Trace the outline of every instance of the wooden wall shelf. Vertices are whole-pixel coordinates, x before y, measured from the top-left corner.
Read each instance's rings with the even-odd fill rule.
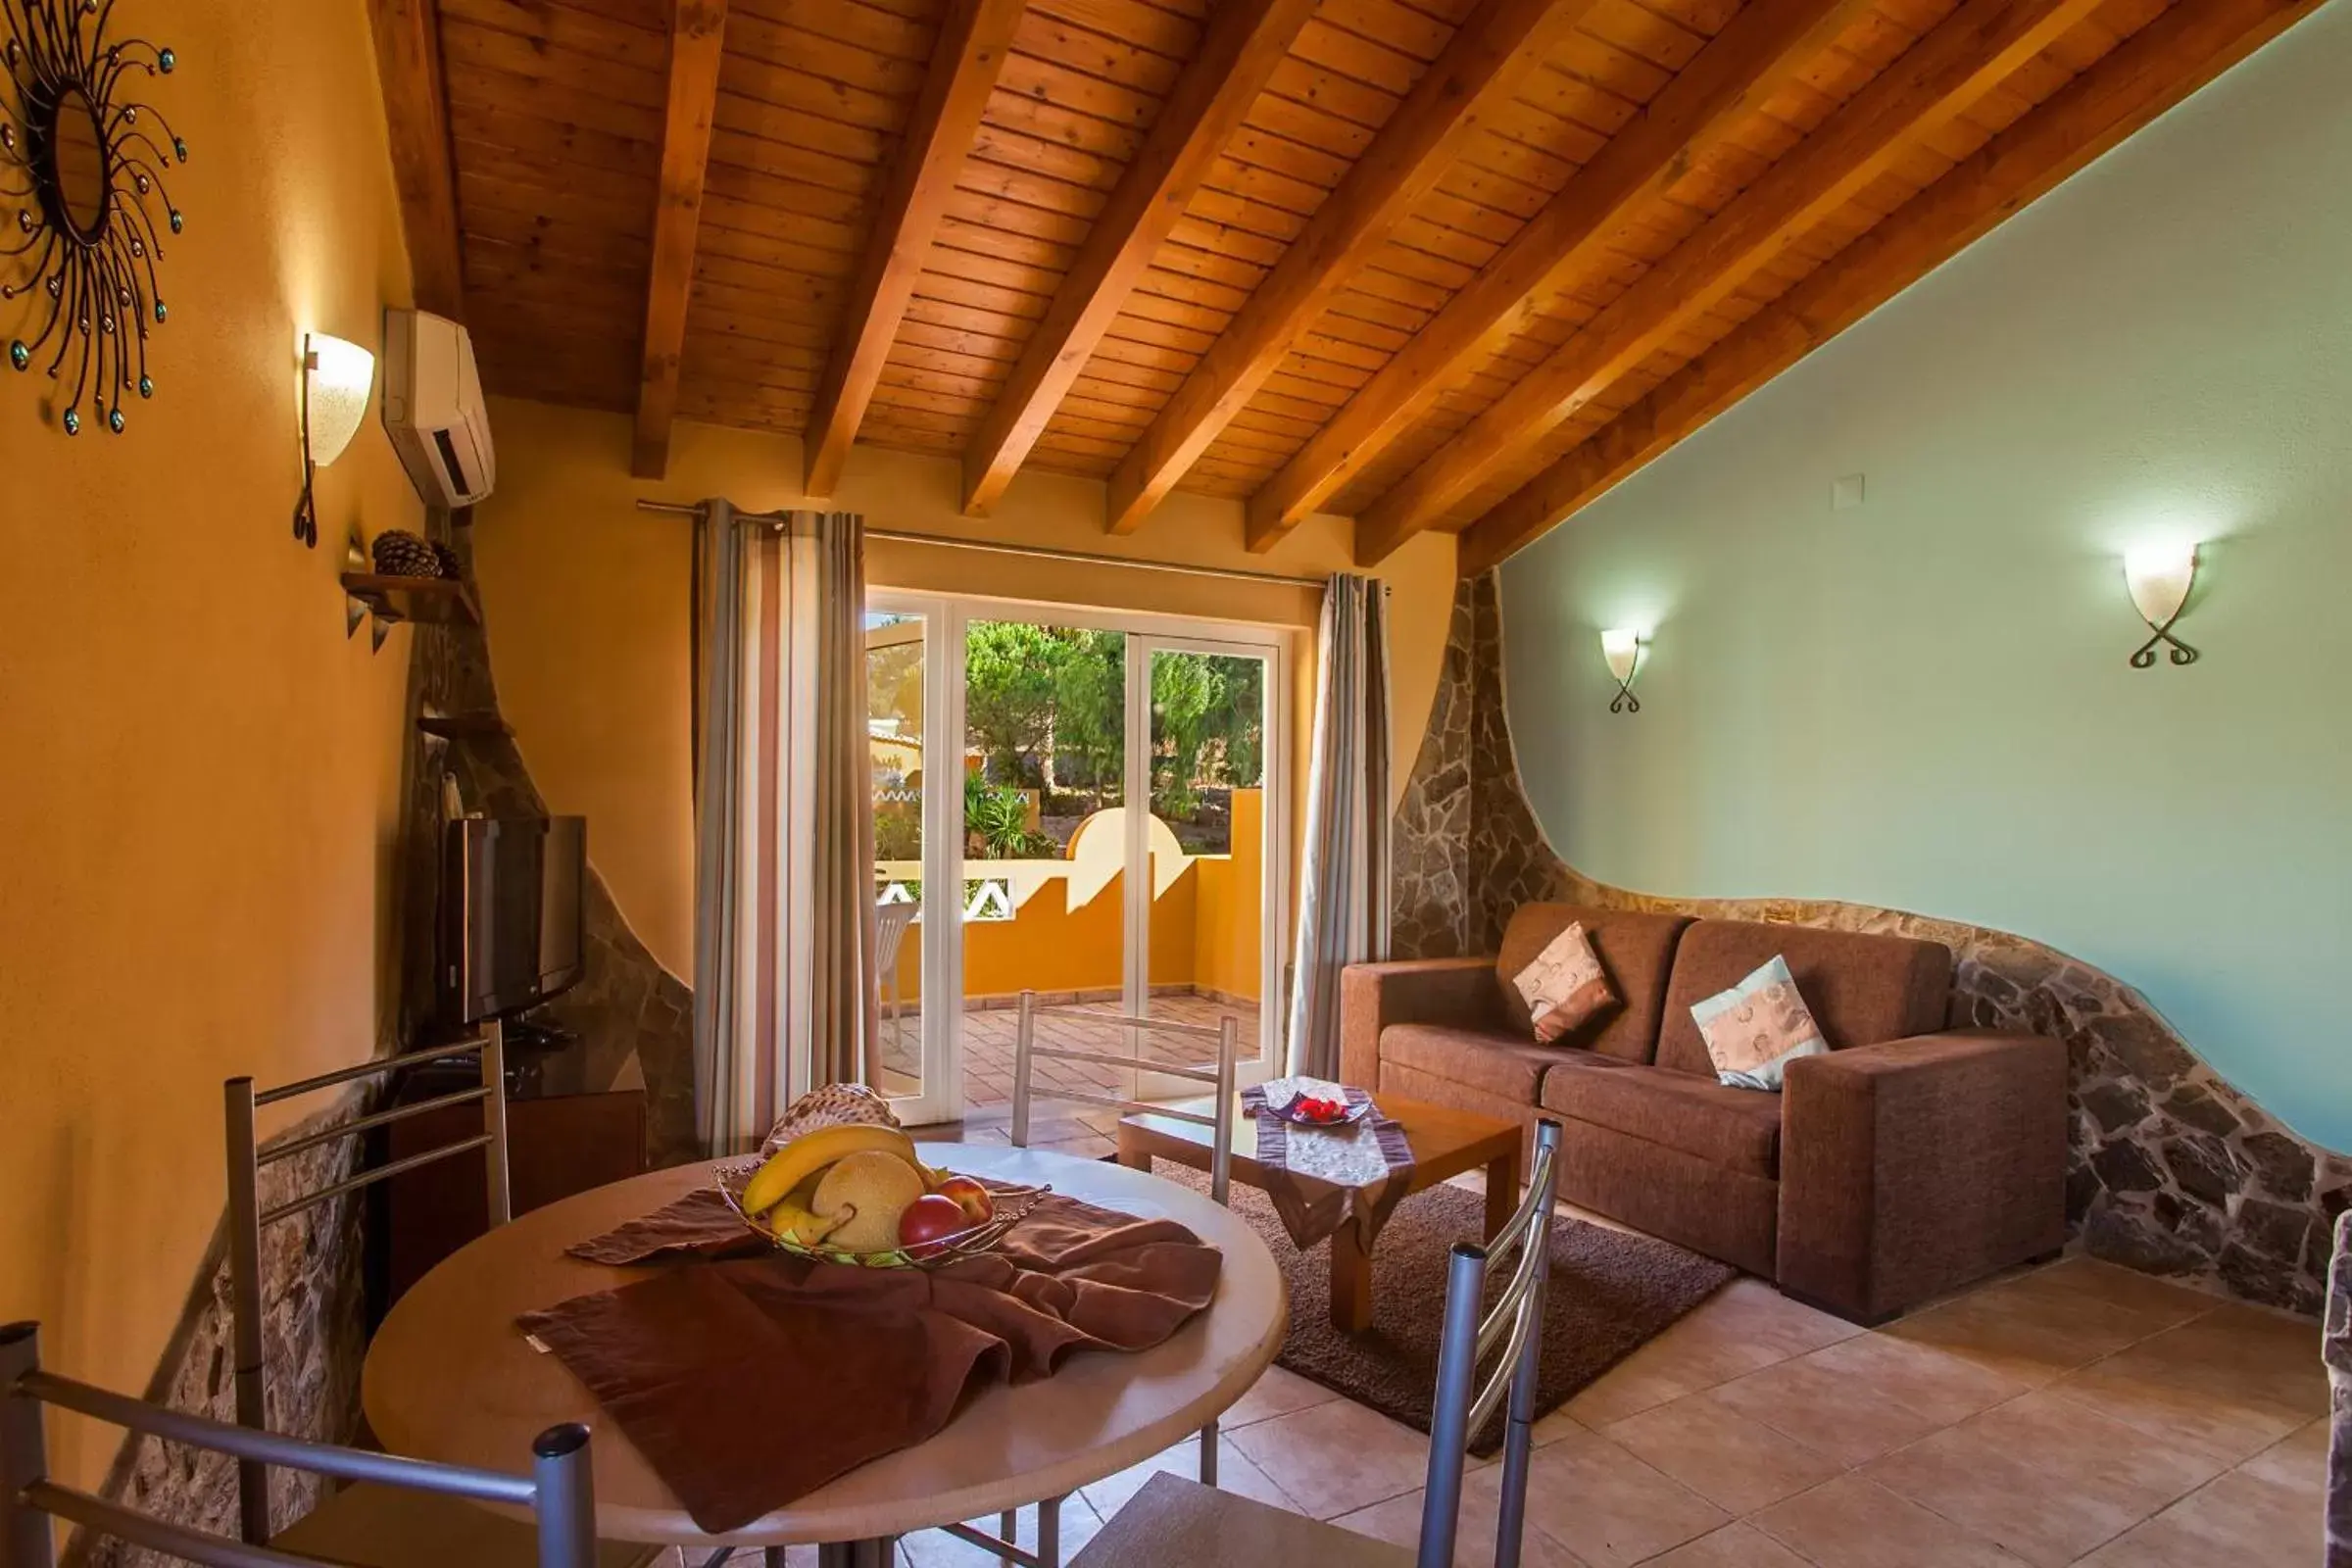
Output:
[[[453,740],[512,735],[512,730],[494,710],[447,714],[428,714],[417,717],[416,726],[422,732],[444,739]]]
[[[463,580],[386,575],[349,570],[340,577],[345,593],[364,604],[378,620],[480,625],[481,619],[478,604],[469,587]]]

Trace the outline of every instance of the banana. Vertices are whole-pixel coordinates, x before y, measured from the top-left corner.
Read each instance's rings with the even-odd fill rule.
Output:
[[[779,1236],[788,1237],[803,1246],[812,1247],[820,1244],[848,1218],[847,1214],[830,1218],[817,1216],[789,1199],[776,1203],[764,1216],[769,1228]]]
[[[851,1153],[871,1149],[894,1153],[920,1170],[910,1139],[902,1130],[862,1123],[823,1127],[792,1141],[767,1160],[749,1182],[743,1197],[743,1207],[748,1214],[762,1214],[787,1198],[802,1182],[822,1168]]]

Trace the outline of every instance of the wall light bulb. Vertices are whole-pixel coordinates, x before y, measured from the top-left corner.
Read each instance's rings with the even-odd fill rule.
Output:
[[[2125,572],[2129,592],[2139,614],[2153,628],[2165,627],[2179,614],[2190,592],[2197,565],[2197,548],[2195,543],[2145,545],[2132,549],[2125,557]]]
[[[372,387],[374,355],[356,344],[328,335],[314,333],[306,335],[306,375],[308,383],[309,447],[312,460],[318,466],[331,465],[348,447],[364,418]]]
[[[1639,661],[1641,649],[1641,639],[1638,631],[1626,628],[1604,629],[1600,635],[1602,652],[1611,675],[1622,685],[1630,682]]]

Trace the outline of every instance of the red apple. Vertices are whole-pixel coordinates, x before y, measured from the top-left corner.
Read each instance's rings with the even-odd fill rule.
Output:
[[[970,1222],[962,1208],[953,1199],[930,1193],[916,1199],[900,1214],[899,1233],[901,1245],[917,1255],[936,1250],[941,1240],[969,1228]]]
[[[936,1188],[936,1195],[948,1198],[957,1204],[969,1225],[983,1224],[994,1216],[993,1199],[986,1187],[975,1178],[959,1174],[947,1176]]]

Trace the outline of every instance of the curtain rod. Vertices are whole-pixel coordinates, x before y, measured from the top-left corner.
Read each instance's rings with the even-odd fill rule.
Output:
[[[1161,561],[1138,560],[1102,554],[872,528],[865,529],[867,539],[871,539],[1084,564],[1107,565],[1322,590],[1327,584],[1326,576],[1306,577]],[[644,512],[702,516],[705,510],[702,506],[640,499],[635,505]]]

